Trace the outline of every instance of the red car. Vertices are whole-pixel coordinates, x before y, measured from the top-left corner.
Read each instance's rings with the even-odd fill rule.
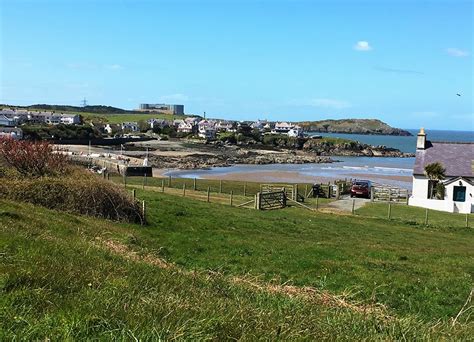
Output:
[[[371,182],[367,180],[355,180],[357,181],[353,181],[352,186],[350,192],[350,196],[353,197],[361,197],[370,198],[371,192]]]

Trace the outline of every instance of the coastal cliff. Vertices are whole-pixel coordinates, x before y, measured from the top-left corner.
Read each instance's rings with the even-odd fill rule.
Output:
[[[299,124],[305,131],[327,133],[337,133],[358,134],[381,135],[412,136],[412,134],[408,131],[392,127],[378,119],[342,119],[340,120],[333,120],[311,121],[300,122]]]

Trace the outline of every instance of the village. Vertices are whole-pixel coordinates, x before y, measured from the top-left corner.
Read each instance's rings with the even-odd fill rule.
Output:
[[[169,119],[150,118],[143,122],[125,122],[114,124],[107,123],[103,124],[92,121],[88,123],[89,125],[103,134],[112,137],[121,137],[124,135],[131,135],[151,131],[157,133],[171,129],[172,134],[177,134],[181,137],[192,136],[207,140],[214,140],[218,133],[235,133],[238,131],[256,131],[262,134],[282,134],[289,137],[298,138],[303,137],[303,129],[296,124],[285,122],[270,122],[266,120],[246,121],[237,121],[206,119],[196,116],[185,117],[183,113],[183,118],[173,120]],[[80,114],[74,114],[49,111],[38,111],[10,108],[4,108],[0,110],[0,135],[20,139],[23,137],[22,125],[77,125],[86,124]]]

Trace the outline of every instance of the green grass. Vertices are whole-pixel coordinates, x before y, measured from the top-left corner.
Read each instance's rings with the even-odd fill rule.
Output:
[[[462,315],[455,327],[451,327],[450,319],[458,313],[473,286],[474,266],[474,230],[458,228],[426,229],[399,221],[363,216],[341,216],[292,208],[275,211],[258,211],[202,202],[167,194],[138,190],[138,197],[147,202],[149,226],[143,227],[66,214],[24,204],[0,200],[0,339],[84,339],[88,338],[195,339],[271,339],[279,337],[286,340],[305,339],[449,339],[467,340],[474,331],[473,319]],[[249,288],[231,281],[234,276],[257,277],[262,284],[269,282],[308,286],[337,295],[346,294],[346,300],[363,305],[383,304],[392,320],[383,318],[378,314],[362,314],[358,311]],[[136,254],[135,258],[120,250],[116,254],[103,246],[104,240],[113,240]],[[145,260],[160,258],[177,265],[170,269],[162,269]]]
[[[115,124],[126,122],[135,122],[143,120],[145,121],[152,118],[169,120],[182,119],[188,117],[185,115],[175,115],[155,113],[153,114],[108,114],[86,113],[77,113],[82,115],[85,121],[89,121],[93,120],[100,121],[108,123]]]
[[[428,226],[425,225],[425,221],[426,209],[418,207],[408,206],[405,204],[391,204],[391,220],[400,222],[408,225],[420,227],[424,229],[436,228],[448,231],[466,226],[466,214],[457,214],[444,212],[433,210],[428,210]],[[355,212],[358,215],[389,220],[388,219],[388,203],[369,203]],[[468,225],[474,229],[474,214],[468,214]]]
[[[233,195],[240,196],[246,195],[248,197],[256,195],[260,190],[261,184],[265,184],[267,183],[250,182],[227,180],[222,181],[214,179],[196,179],[196,191],[205,191],[209,188],[212,193],[217,193],[228,194],[232,191]],[[191,178],[171,178],[171,187],[177,189],[183,189],[184,184],[188,190],[194,189],[194,180]],[[170,187],[170,182],[169,177],[162,178],[154,177],[152,178],[147,178],[146,181],[147,186],[152,186],[161,188],[163,180],[166,187]],[[298,194],[303,196],[310,191],[312,184],[308,183],[298,183]],[[143,185],[144,181],[145,181],[143,177],[127,177],[126,181],[128,185]],[[305,204],[315,207],[316,203],[316,199],[311,197],[305,199]],[[116,175],[112,175],[110,179],[117,183],[123,183],[123,177]],[[334,199],[320,198],[318,200],[320,205],[322,205],[333,200]],[[277,185],[292,185],[287,183],[271,183]]]
[[[118,225],[108,221],[63,214],[30,205],[0,201],[0,287],[1,293],[0,340],[75,339],[186,339],[247,340],[280,338],[285,340],[306,339],[310,340],[399,339],[437,339],[444,338],[467,339],[472,331],[472,325],[461,321],[454,329],[447,322],[427,323],[413,316],[385,318],[378,314],[364,313],[355,310],[265,291],[260,291],[232,282],[229,276],[204,272],[182,272],[175,268],[163,269],[146,262],[145,255],[160,256],[166,254],[185,270],[216,264],[223,265],[230,258],[248,260],[253,250],[255,261],[247,263],[250,271],[260,273],[260,266],[267,268],[266,273],[276,275],[281,271],[273,266],[281,263],[281,270],[292,269],[296,263],[284,248],[292,240],[307,241],[307,234],[300,234],[291,226],[275,231],[272,224],[267,228],[256,228],[249,214],[255,212],[185,200],[181,201],[174,196],[143,194],[151,197],[152,223],[149,227]],[[114,253],[100,243],[106,240],[114,240],[137,252],[138,257],[132,259],[124,253]],[[216,228],[217,216],[229,216],[229,221],[241,216],[243,222]],[[281,212],[257,213],[256,222],[272,222]],[[201,246],[208,240],[216,240],[217,251],[213,252]],[[235,251],[220,261],[216,258],[224,249]],[[184,260],[172,256],[177,250],[182,250]],[[300,260],[300,267],[308,268],[308,260]],[[203,253],[209,254],[209,263],[202,258]],[[247,242],[254,237],[259,240],[251,244]],[[242,271],[229,271],[223,273],[238,274]],[[174,233],[174,244],[168,242]],[[296,210],[295,221],[301,213]],[[193,267],[191,259],[198,259]]]

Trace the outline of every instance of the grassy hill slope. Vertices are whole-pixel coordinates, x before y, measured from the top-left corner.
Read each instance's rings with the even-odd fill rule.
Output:
[[[346,217],[291,209],[269,212],[260,212],[195,201],[170,195],[139,191],[138,195],[148,201],[150,226],[144,227],[64,214],[30,205],[0,200],[0,304],[0,340],[10,340],[16,336],[25,339],[141,338],[232,339],[254,340],[259,338],[308,339],[372,339],[467,338],[474,327],[462,317],[453,328],[449,321],[461,308],[472,285],[473,266],[473,232],[468,230],[424,230],[376,219]],[[289,279],[295,286],[278,285]]]
[[[364,134],[387,135],[397,135],[408,136],[412,135],[410,132],[397,128],[392,127],[378,119],[341,119],[339,120],[332,120],[310,121],[301,122],[300,125],[307,131],[330,133],[343,133]]]

